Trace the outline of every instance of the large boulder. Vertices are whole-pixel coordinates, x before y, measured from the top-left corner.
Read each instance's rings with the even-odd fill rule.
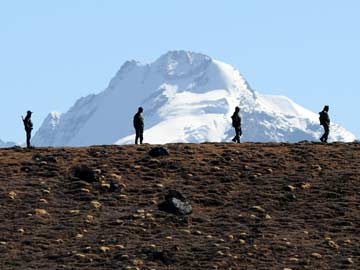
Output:
[[[162,211],[173,214],[178,215],[188,215],[192,213],[192,206],[180,192],[171,189],[165,197],[165,201],[164,201],[158,205],[159,210]]]
[[[149,155],[152,157],[156,157],[165,156],[169,155],[169,150],[165,147],[159,146],[161,147],[156,147],[152,148],[149,152]]]

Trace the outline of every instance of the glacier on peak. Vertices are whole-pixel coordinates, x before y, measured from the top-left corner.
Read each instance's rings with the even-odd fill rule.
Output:
[[[143,106],[145,110],[145,142],[152,143],[220,141],[227,141],[231,138],[233,131],[231,126],[230,117],[235,106],[240,106],[243,120],[244,141],[264,141],[293,142],[303,140],[318,140],[322,131],[316,114],[300,106],[286,97],[265,95],[253,91],[239,71],[229,65],[202,54],[184,51],[169,51],[152,63],[144,64],[134,60],[125,62],[104,91],[98,94],[80,98],[65,114],[50,114],[34,136],[33,144],[37,146],[79,146],[99,144],[117,144],[133,143],[133,135],[132,118],[138,107]],[[355,141],[355,136],[336,124],[332,124],[331,140],[348,141]]]

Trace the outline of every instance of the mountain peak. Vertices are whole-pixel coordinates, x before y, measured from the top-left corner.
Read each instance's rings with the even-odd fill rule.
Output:
[[[160,72],[167,77],[177,79],[185,77],[196,74],[200,71],[204,71],[210,64],[212,62],[212,58],[206,55],[189,51],[180,50],[170,51],[160,57],[154,64],[158,66]]]
[[[33,145],[72,146],[120,143],[133,143],[133,135],[132,118],[138,106],[144,107],[144,116],[146,120],[145,141],[150,143],[224,141],[229,141],[233,135],[231,124],[231,116],[236,106],[240,106],[244,132],[243,141],[261,141],[294,142],[302,140],[318,140],[322,131],[317,115],[284,97],[268,96],[253,92],[244,77],[232,66],[200,53],[182,50],[178,51],[170,51],[161,56],[154,62],[147,64],[142,64],[134,60],[125,62],[119,72],[111,81],[108,88],[98,94],[80,98],[64,115],[50,114],[34,137]],[[355,136],[340,126],[332,123],[330,141],[353,141]]]

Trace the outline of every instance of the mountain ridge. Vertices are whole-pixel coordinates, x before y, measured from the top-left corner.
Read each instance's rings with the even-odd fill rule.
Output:
[[[230,139],[232,131],[230,120],[230,116],[235,106],[241,106],[244,123],[244,141],[285,141],[294,142],[302,140],[316,140],[320,135],[321,131],[316,114],[312,113],[289,99],[261,94],[253,90],[240,72],[233,67],[203,54],[186,51],[169,51],[150,64],[142,64],[136,60],[127,61],[123,64],[105,90],[96,95],[90,95],[79,99],[68,111],[56,119],[51,116],[47,118],[33,139],[34,144],[40,146],[82,146],[96,144],[127,144],[133,142],[133,136],[132,117],[138,106],[143,106],[145,110],[145,142],[154,143],[187,142],[218,141],[226,141]],[[330,140],[351,141],[355,140],[355,136],[338,125],[333,124]]]

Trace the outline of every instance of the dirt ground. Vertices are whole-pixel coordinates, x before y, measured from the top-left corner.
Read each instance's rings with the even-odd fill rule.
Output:
[[[360,269],[360,143],[347,144],[339,143],[325,145],[305,142],[296,144],[246,143],[240,145],[225,143],[187,144],[174,144],[166,145],[171,155],[152,158],[148,153],[153,146],[98,146],[82,148],[37,148],[29,150],[18,148],[0,149],[0,269],[87,269],[187,269],[225,270],[252,269]],[[193,206],[193,214],[186,216],[180,216],[158,211],[158,204],[163,201],[168,189],[174,189],[182,193]],[[89,175],[78,175],[85,170],[91,171]]]

